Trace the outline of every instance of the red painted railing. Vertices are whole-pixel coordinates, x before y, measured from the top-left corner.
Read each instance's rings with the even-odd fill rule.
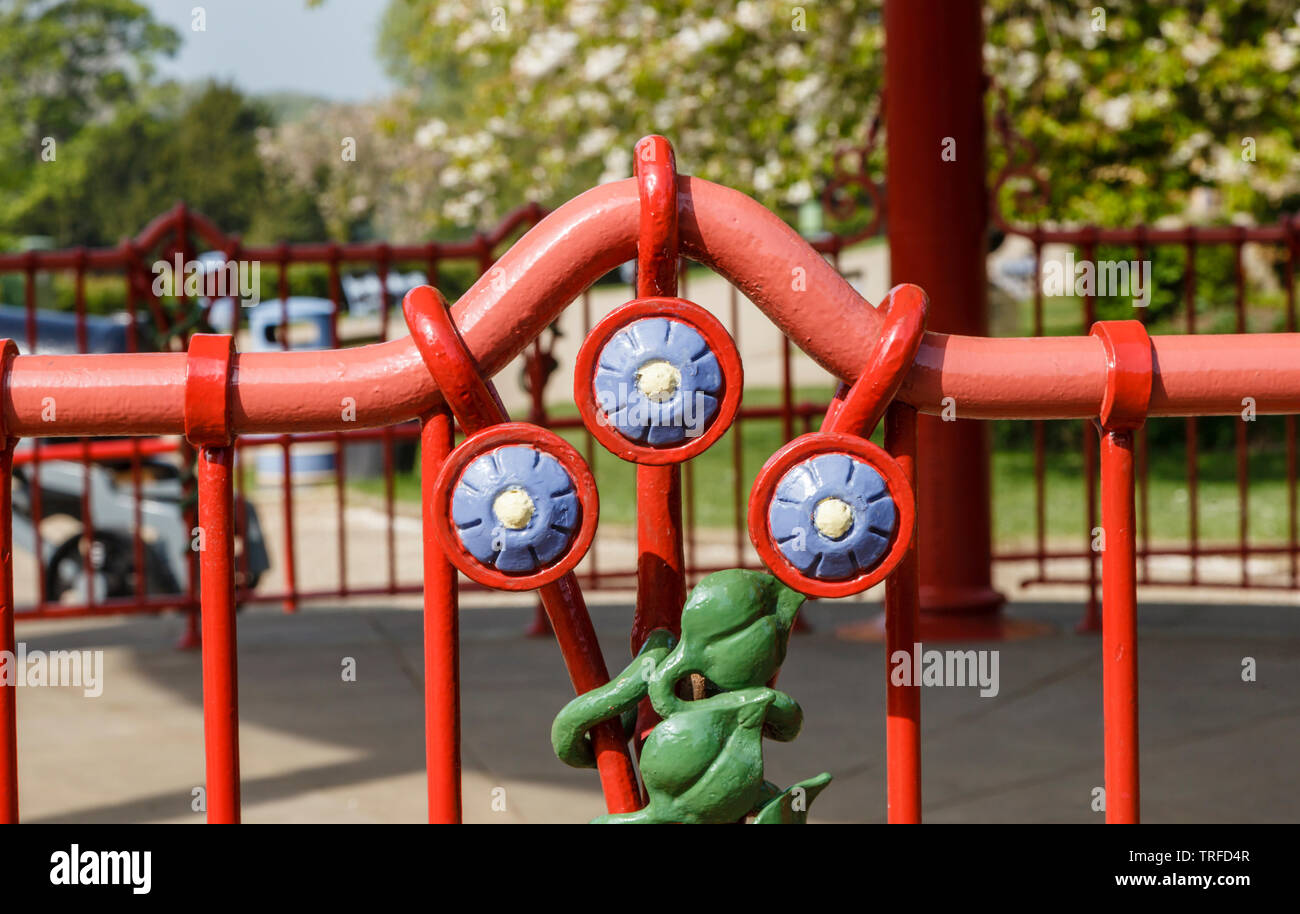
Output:
[[[281,584],[245,589],[247,553],[240,551],[240,601],[278,603],[293,612],[304,600],[420,592],[418,567],[403,568],[397,560],[399,512],[394,478],[396,449],[418,440],[418,425],[410,422],[374,428],[310,433],[243,435],[236,441],[237,466],[246,466],[249,448],[280,447],[282,454],[278,522],[281,532],[274,545]],[[463,242],[392,245],[382,243],[243,245],[200,215],[180,206],[155,220],[136,237],[113,248],[0,254],[0,272],[17,271],[23,278],[28,318],[24,344],[29,351],[41,342],[36,306],[38,278],[55,271],[72,274],[78,345],[85,349],[86,278],[120,270],[126,292],[128,349],[140,347],[137,308],[146,311],[172,347],[183,344],[185,333],[165,336],[177,320],[166,313],[149,286],[146,262],[205,246],[246,261],[257,260],[272,267],[280,298],[293,292],[289,269],[296,264],[324,264],[333,305],[331,342],[338,345],[342,269],[370,265],[386,284],[389,270],[405,264],[422,266],[433,283],[450,264],[465,263],[481,275],[491,268],[501,245],[543,216],[540,207],[523,207],[493,230]],[[1294,417],[1285,417],[1287,534],[1282,542],[1258,542],[1249,537],[1249,424],[1237,423],[1235,451],[1239,516],[1236,544],[1202,541],[1199,530],[1197,418],[1185,422],[1189,531],[1185,543],[1163,536],[1152,542],[1146,425],[1138,433],[1136,451],[1139,530],[1140,585],[1204,585],[1300,588],[1300,526],[1297,516],[1297,437]],[[995,217],[1002,229],[1027,236],[1033,245],[1036,275],[1045,244],[1076,244],[1088,260],[1101,244],[1132,244],[1139,259],[1164,244],[1186,249],[1189,273],[1185,281],[1187,331],[1196,332],[1196,250],[1206,245],[1229,245],[1235,250],[1237,330],[1246,330],[1241,251],[1246,244],[1274,245],[1285,252],[1286,329],[1295,329],[1294,266],[1300,251],[1300,228],[1294,220],[1257,228],[1095,229],[1050,230],[1009,225],[994,206]],[[689,462],[678,473],[684,495],[682,563],[687,583],[718,567],[756,565],[744,533],[745,435],[750,424],[779,422],[782,441],[811,430],[826,404],[799,401],[794,388],[793,342],[782,335],[775,406],[742,406],[731,439],[734,556],[700,561],[697,485]],[[1084,421],[1084,522],[1078,549],[1051,541],[1048,536],[1047,427],[1042,418],[1033,419],[1034,464],[1033,547],[1003,547],[994,557],[1030,567],[1023,584],[1068,583],[1083,585],[1090,598],[1084,627],[1098,627],[1099,556],[1089,545],[1098,516],[1095,432]],[[140,511],[141,459],[179,450],[182,465],[193,461],[193,452],[181,438],[55,443],[36,437],[14,460],[30,474],[37,555],[41,550],[41,464],[52,459],[82,462],[84,535],[92,540],[96,530],[89,490],[91,465],[104,460],[129,461],[136,505],[131,546],[137,570],[145,564]],[[299,581],[299,495],[294,491],[291,459],[296,445],[334,445],[333,583]],[[381,581],[350,581],[345,517],[350,504],[345,447],[360,440],[380,443],[384,467]],[[91,589],[88,602],[52,602],[45,593],[46,571],[37,560],[36,603],[18,608],[20,618],[37,618],[198,608],[191,566],[178,594],[147,592],[144,574],[137,574],[134,594],[98,601]],[[843,247],[879,230],[884,193],[862,173],[844,167],[827,190],[827,209],[842,217],[854,201],[837,197],[838,189],[852,185],[873,203],[873,221],[850,236],[825,235],[810,244],[836,266]],[[553,415],[546,407],[547,353],[539,336],[526,350],[530,421],[557,430],[574,430],[585,436],[583,451],[592,460],[596,445],[577,417]],[[636,585],[638,570],[633,563],[603,558],[599,540],[579,574],[588,588],[628,588]],[[1198,560],[1211,556],[1235,556],[1242,570],[1235,581],[1205,578]],[[1282,556],[1288,570],[1280,577],[1251,576],[1247,563],[1254,556]],[[1153,559],[1179,555],[1189,559],[1187,576],[1151,573]],[[740,290],[732,284],[726,308],[727,327],[740,344]],[[1032,331],[1044,333],[1042,284],[1034,282]],[[584,336],[593,326],[590,292],[579,298]],[[1095,298],[1084,296],[1080,330],[1086,330],[1094,320]],[[246,472],[235,473],[240,511],[248,495]],[[380,308],[381,339],[403,328],[387,326],[387,308]],[[1061,569],[1085,561],[1088,569],[1082,578]],[[687,295],[686,273],[680,270],[678,287]],[[81,554],[90,575],[91,550]],[[856,156],[869,156],[871,143]],[[1016,174],[999,177],[998,187]]]
[[[1281,264],[1282,326],[1287,333],[1297,331],[1296,279],[1300,253],[1300,215],[1284,216],[1274,224],[1256,225],[1103,228],[1096,226],[1053,227],[1016,222],[999,205],[1004,188],[1015,189],[1014,201],[1027,209],[1047,199],[1047,184],[1033,147],[1013,130],[1004,98],[995,123],[1003,147],[1008,150],[1007,163],[992,184],[990,212],[999,231],[1026,239],[1032,247],[1032,335],[1045,335],[1043,272],[1045,246],[1062,245],[1079,251],[1079,262],[1095,262],[1103,245],[1141,262],[1171,249],[1182,252],[1182,321],[1185,334],[1198,334],[1203,319],[1227,308],[1235,333],[1251,333],[1245,252],[1250,245],[1268,252]],[[1188,532],[1185,544],[1176,537],[1161,536],[1151,521],[1148,432],[1145,425],[1136,432],[1135,455],[1139,571],[1137,581],[1140,586],[1223,586],[1258,589],[1300,589],[1300,504],[1297,500],[1299,467],[1296,418],[1287,415],[1284,422],[1286,505],[1286,535],[1281,543],[1252,542],[1250,527],[1250,423],[1237,421],[1234,432],[1237,522],[1235,541],[1203,542],[1201,531],[1201,481],[1197,415],[1183,413]],[[1080,532],[1080,547],[1067,548],[1048,542],[1047,430],[1042,420],[1033,422],[1034,458],[1034,546],[1028,550],[1000,550],[994,557],[1003,561],[1032,562],[1034,570],[1021,584],[1085,584],[1087,609],[1082,629],[1099,629],[1098,554],[1089,545],[1098,518],[1097,433],[1091,422],[1083,423],[1085,528]],[[1197,308],[1204,284],[1197,267],[1202,251],[1226,247],[1231,253],[1231,303],[1212,300],[1213,308]],[[1230,555],[1238,560],[1237,580],[1207,579],[1201,571],[1200,558]],[[1086,332],[1097,319],[1098,296],[1090,290],[1079,296],[1078,329]],[[1284,558],[1285,572],[1265,579],[1251,575],[1250,558],[1263,556]],[[1186,574],[1152,573],[1152,559],[1180,557],[1188,559]],[[1059,564],[1087,560],[1084,576],[1059,571]],[[1133,318],[1146,322],[1147,310],[1135,307]]]
[[[1148,416],[1234,415],[1248,394],[1261,415],[1300,412],[1300,334],[1153,336],[1126,322],[1099,325],[1090,336],[992,340],[923,332],[925,298],[914,286],[898,286],[878,309],[866,302],[817,251],[774,215],[737,191],[674,173],[665,141],[650,137],[638,147],[639,176],[592,189],[549,215],[504,254],[449,310],[430,288],[408,294],[405,311],[413,336],[351,349],[232,353],[229,337],[195,335],[186,351],[105,355],[19,355],[6,343],[0,413],[6,445],[0,464],[0,490],[9,493],[15,438],[182,435],[196,449],[209,809],[211,822],[239,819],[234,592],[233,442],[241,435],[336,435],[357,427],[383,430],[405,422],[419,422],[425,485],[439,472],[451,443],[450,412],[478,439],[506,418],[486,380],[530,346],[567,305],[610,269],[635,256],[641,261],[642,293],[670,294],[678,253],[723,275],[819,364],[849,385],[832,405],[825,431],[861,440],[892,400],[885,431],[903,480],[915,473],[915,413],[940,413],[948,397],[956,398],[966,418],[1007,419],[1077,418],[1100,422],[1103,431],[1102,484],[1106,755],[1109,821],[1136,821],[1138,812],[1133,433]],[[430,818],[454,822],[460,813],[455,577],[433,532],[440,524],[433,491],[425,490],[424,545]],[[670,473],[641,473],[638,492],[665,527],[643,532],[642,549],[661,551],[667,567],[646,584],[639,628],[680,615],[680,500]],[[568,572],[541,585],[542,599],[576,690],[584,692],[609,679],[576,579]],[[888,684],[888,771],[891,821],[917,821],[920,807],[919,687]],[[627,810],[641,803],[628,746],[616,723],[596,735],[602,783],[610,810]],[[915,562],[904,532],[887,596],[888,644],[909,644],[917,616]],[[16,685],[0,689],[0,819],[17,819]],[[11,512],[0,506],[0,650],[14,647]],[[351,418],[338,409],[345,399],[356,404]]]

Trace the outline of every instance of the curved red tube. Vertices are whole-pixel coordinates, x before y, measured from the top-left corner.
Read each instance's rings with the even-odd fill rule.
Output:
[[[740,192],[684,175],[679,181],[679,230],[681,253],[716,270],[756,303],[799,347],[839,378],[855,380],[880,330],[880,315],[806,242],[770,211]],[[453,316],[469,348],[488,377],[500,370],[593,281],[636,254],[640,207],[635,179],[598,186],[562,206],[526,234],[454,305]],[[238,433],[326,431],[382,426],[426,414],[439,400],[436,388],[410,339],[344,350],[245,353],[235,357],[230,420]],[[1097,415],[1105,389],[1106,363],[1101,343],[1093,337],[987,339],[928,333],[899,397],[919,410],[938,413],[949,396],[962,418],[1083,418]],[[16,436],[183,434],[185,354],[145,354],[17,356],[13,361],[2,406],[5,426]],[[1300,412],[1300,334],[1252,334],[1153,338],[1155,364],[1150,415],[1226,414],[1241,411],[1244,397],[1253,397],[1257,413]],[[346,398],[355,402],[355,422],[344,419]]]

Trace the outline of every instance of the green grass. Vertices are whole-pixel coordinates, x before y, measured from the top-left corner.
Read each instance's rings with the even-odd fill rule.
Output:
[[[992,460],[995,540],[1000,547],[1024,547],[1034,542],[1036,526],[1033,452],[1028,450],[996,450]],[[1239,512],[1235,453],[1230,450],[1201,451],[1198,457],[1198,534],[1202,544],[1236,544],[1238,534]],[[1167,447],[1149,456],[1147,503],[1152,544],[1188,541],[1190,522],[1185,450]],[[1045,463],[1045,523],[1048,540],[1058,543],[1071,540],[1082,545],[1088,534],[1083,454],[1078,452],[1048,454]],[[1285,452],[1270,450],[1249,454],[1248,527],[1252,543],[1285,542],[1287,535],[1287,496]],[[1141,530],[1142,502],[1138,492],[1139,526]]]
[[[1032,546],[1036,533],[1034,458],[1030,449],[998,449],[991,455],[995,543],[1002,549]],[[1084,544],[1087,533],[1083,454],[1077,449],[1048,453],[1045,470],[1047,538],[1055,545]],[[1203,544],[1235,544],[1239,525],[1235,454],[1231,449],[1205,450],[1199,456],[1199,535]],[[1149,460],[1149,536],[1153,544],[1187,541],[1189,525],[1188,496],[1184,450],[1179,446],[1153,453]],[[694,518],[700,527],[731,528],[736,520],[734,452],[736,431],[734,426],[717,444],[691,462],[687,475],[694,494]],[[1250,453],[1249,528],[1252,543],[1284,542],[1287,535],[1287,499],[1285,453],[1276,448]],[[590,461],[600,490],[602,523],[635,524],[635,467],[587,440],[585,430],[573,429],[560,432]],[[743,506],[760,466],[783,444],[780,420],[752,419],[744,421],[741,437],[741,498]],[[418,502],[420,491],[418,470],[395,477],[395,496],[400,500]],[[746,407],[777,405],[780,401],[779,389],[756,389],[745,392]],[[829,387],[796,389],[794,402],[824,404],[832,394]],[[383,494],[382,479],[353,482],[353,488],[371,495]],[[574,418],[576,408],[555,409],[555,417]],[[804,431],[802,420],[796,420],[795,434]],[[812,421],[813,430],[821,423],[819,417]]]

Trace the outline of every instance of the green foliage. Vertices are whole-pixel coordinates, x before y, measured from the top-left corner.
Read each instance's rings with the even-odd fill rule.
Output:
[[[404,131],[426,149],[440,171],[436,191],[451,222],[490,224],[509,204],[529,197],[557,204],[597,182],[630,175],[630,150],[638,136],[657,131],[673,138],[684,171],[738,187],[783,214],[822,189],[833,168],[832,155],[847,141],[860,140],[879,102],[883,62],[880,2],[825,2],[796,6],[773,0],[745,0],[732,6],[692,0],[576,0],[440,3],[430,0],[399,0],[388,7],[381,46],[392,74],[412,90]],[[1103,6],[1066,0],[987,0],[986,59],[993,86],[1005,91],[1014,128],[1036,146],[1049,184],[1046,204],[1028,217],[1119,226],[1171,216],[1201,223],[1227,217],[1268,222],[1300,202],[1300,161],[1293,134],[1300,91],[1300,15],[1293,0],[1186,0],[1177,4],[1116,0]],[[1007,146],[991,141],[991,174],[1003,166]],[[1248,138],[1256,160],[1243,159]]]
[[[320,215],[312,196],[278,181],[258,153],[259,136],[270,123],[267,110],[229,85],[209,84],[187,93],[168,85],[150,93],[144,103],[122,107],[111,120],[89,124],[61,147],[57,159],[37,167],[24,191],[11,202],[12,228],[21,233],[51,235],[58,246],[112,244],[135,233],[167,207],[181,200],[210,218],[227,233],[247,233],[250,240],[319,240],[325,233]]]
[[[797,6],[772,2],[743,2],[733,7],[694,0],[563,2],[440,3],[418,0],[389,4],[380,46],[394,75],[414,90],[404,129],[437,160],[442,210],[453,223],[490,224],[512,205],[530,198],[553,205],[597,183],[630,175],[632,144],[641,136],[656,131],[672,138],[684,171],[741,188],[792,219],[795,206],[814,195],[841,142],[859,136],[879,93],[882,33],[878,5],[842,0]]]
[[[6,113],[0,122],[0,200],[26,185],[34,174],[48,164],[41,155],[59,154],[63,145],[89,123],[132,103],[151,75],[154,56],[173,53],[180,41],[173,30],[154,21],[145,6],[128,0],[9,0],[0,7],[0,108]]]
[[[1114,0],[1102,6],[1090,3],[993,0],[987,6],[986,61],[997,86],[1005,90],[1016,129],[1037,149],[1048,179],[1045,205],[1025,218],[1049,217],[1055,221],[1123,225],[1192,213],[1191,222],[1232,214],[1246,221],[1270,221],[1300,204],[1300,163],[1294,133],[1300,84],[1300,12],[1293,0],[1184,0],[1178,3]],[[992,144],[993,165],[1000,167],[1006,152],[1005,144]]]

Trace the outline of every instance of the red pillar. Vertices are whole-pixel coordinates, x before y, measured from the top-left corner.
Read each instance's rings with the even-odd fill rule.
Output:
[[[239,731],[236,622],[234,605],[233,502],[233,447],[202,447],[198,456],[198,521],[203,541],[200,555],[201,579],[202,672],[205,746],[205,781],[207,793],[207,821],[212,824],[239,824],[240,818]]]
[[[977,0],[885,0],[887,180],[891,284],[907,282],[921,286],[930,297],[929,331],[987,336],[987,209],[981,3]],[[1004,598],[992,588],[990,484],[988,427],[982,422],[961,420],[962,403],[952,403],[956,422],[922,414],[918,423],[919,590],[922,612],[922,635],[960,637],[997,636],[1003,634],[999,608]]]
[[[1137,649],[1133,430],[1104,430],[1101,447],[1102,520],[1105,536],[1103,555],[1103,618],[1102,631],[1106,817],[1108,823],[1135,824],[1139,821],[1138,686]]]
[[[425,721],[427,785],[429,822],[433,824],[459,824],[462,820],[461,751],[461,728],[459,682],[459,617],[457,574],[433,536],[432,511],[437,510],[433,482],[454,445],[453,418],[444,405],[423,420],[421,436],[421,470],[423,519]]]
[[[921,684],[895,685],[892,678],[893,658],[898,650],[910,655],[917,639],[916,553],[914,548],[894,571],[886,585],[886,717],[887,819],[890,824],[921,824]],[[909,482],[915,485],[916,412],[911,406],[895,401],[886,414],[885,445],[898,461]]]

